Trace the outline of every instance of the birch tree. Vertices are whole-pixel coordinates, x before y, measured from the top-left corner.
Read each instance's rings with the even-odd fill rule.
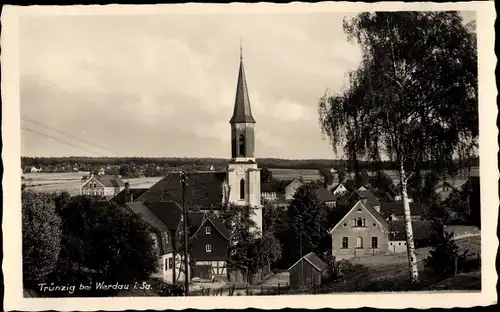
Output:
[[[466,159],[475,153],[477,147],[478,127],[477,76],[477,54],[475,28],[473,23],[466,26],[458,12],[364,12],[349,20],[344,20],[344,30],[349,40],[358,44],[362,51],[362,59],[358,68],[349,73],[349,88],[338,94],[327,94],[319,101],[319,119],[322,131],[330,140],[335,152],[340,148],[349,156],[360,155],[372,160],[379,160],[382,155],[386,155],[398,165],[405,214],[406,234],[410,276],[412,284],[418,284],[419,278],[407,189],[408,179],[425,163],[433,163],[440,173],[444,173],[456,159]]]

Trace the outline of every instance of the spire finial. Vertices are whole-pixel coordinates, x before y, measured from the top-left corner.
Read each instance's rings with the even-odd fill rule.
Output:
[[[242,62],[243,58],[243,53],[242,44],[242,40],[240,37],[240,59]]]

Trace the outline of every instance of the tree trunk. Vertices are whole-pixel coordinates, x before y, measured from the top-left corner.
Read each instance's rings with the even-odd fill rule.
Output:
[[[402,199],[404,207],[404,219],[407,241],[407,250],[409,263],[410,275],[411,282],[413,285],[419,283],[418,267],[412,227],[411,218],[411,214],[409,202],[407,192],[407,184],[405,171],[403,161],[400,161],[400,169],[401,191]]]

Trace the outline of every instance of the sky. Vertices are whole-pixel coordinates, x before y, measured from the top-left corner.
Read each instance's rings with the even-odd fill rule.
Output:
[[[46,157],[73,156],[210,157],[230,158],[230,120],[235,98],[241,40],[252,112],[256,121],[256,157],[271,157],[295,159],[338,158],[333,152],[328,140],[321,135],[317,112],[318,100],[326,91],[337,92],[346,87],[346,73],[358,66],[361,56],[359,46],[348,42],[342,28],[342,20],[355,15],[329,12],[298,14],[225,14],[142,16],[46,16],[24,17],[19,24],[19,60],[22,122],[21,155]]]

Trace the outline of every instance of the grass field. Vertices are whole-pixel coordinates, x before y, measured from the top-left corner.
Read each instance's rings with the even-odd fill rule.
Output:
[[[335,282],[332,287],[336,292],[365,291],[400,291],[405,289],[409,289],[408,260],[406,253],[401,254],[387,255],[360,257],[349,261],[352,265],[341,280]],[[481,286],[481,282],[480,271],[476,271],[462,274],[443,280],[439,280],[437,276],[430,270],[424,267],[424,260],[429,254],[430,247],[417,249],[417,254],[419,273],[423,289],[445,289],[449,290],[454,289],[480,290]],[[461,250],[467,250],[471,253],[476,254],[480,254],[480,237],[476,236],[456,240]]]
[[[51,193],[61,191],[67,191],[70,195],[75,195],[79,194],[83,176],[88,176],[90,172],[71,172],[69,173],[29,173],[23,174],[24,178],[22,182],[26,184],[27,188],[33,191]],[[124,181],[129,182],[132,188],[149,188],[161,179],[161,177],[154,177],[152,178],[144,178],[124,179]]]

